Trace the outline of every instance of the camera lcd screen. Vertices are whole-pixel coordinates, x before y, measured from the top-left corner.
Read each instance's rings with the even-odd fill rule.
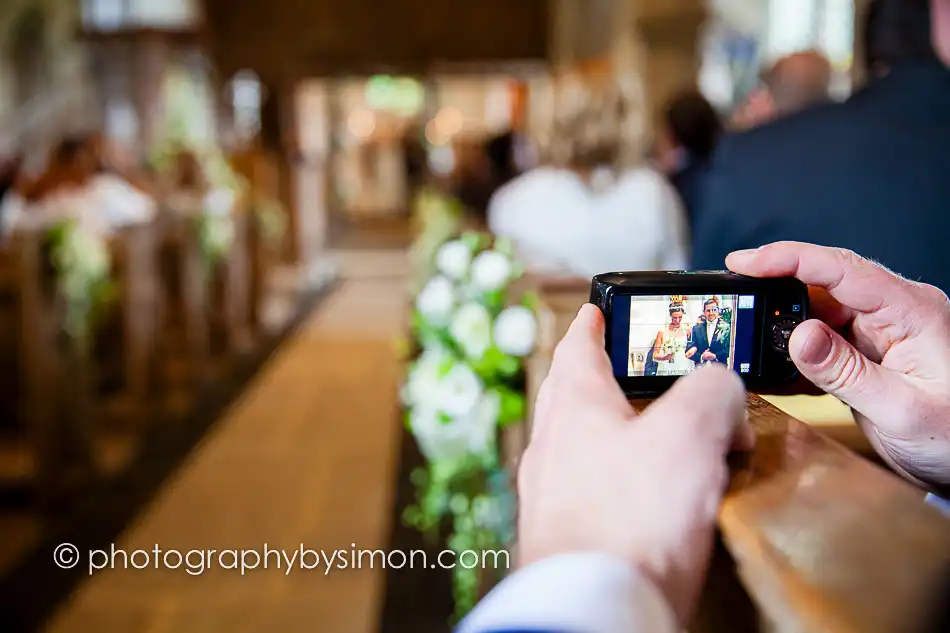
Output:
[[[617,295],[613,296],[611,344],[610,354],[615,376],[624,378],[639,377],[677,377],[685,375],[706,364],[723,364],[741,374],[757,375],[756,340],[757,308],[755,295],[717,294],[698,295]]]

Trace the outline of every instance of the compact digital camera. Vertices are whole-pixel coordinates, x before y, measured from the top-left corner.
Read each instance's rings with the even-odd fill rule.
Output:
[[[664,392],[679,378],[706,364],[722,364],[739,373],[749,390],[768,390],[793,379],[799,374],[789,356],[788,344],[793,328],[808,318],[808,293],[806,285],[794,278],[758,279],[723,271],[606,272],[593,278],[590,301],[601,309],[606,318],[606,348],[619,384],[629,397],[654,397]]]

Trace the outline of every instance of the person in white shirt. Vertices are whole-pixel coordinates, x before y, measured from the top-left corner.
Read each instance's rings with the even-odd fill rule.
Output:
[[[113,168],[105,147],[93,136],[65,139],[54,151],[46,171],[37,181],[5,196],[0,214],[0,230],[6,239],[15,232],[40,230],[62,219],[74,219],[85,229],[105,237],[123,226],[151,220],[156,212],[156,202],[150,195],[132,185]]]
[[[509,182],[493,195],[488,207],[488,226],[493,234],[511,239],[529,272],[540,274],[561,274],[588,277],[608,271],[655,269],[682,269],[688,267],[688,240],[685,210],[674,189],[660,173],[642,163],[624,167],[624,155],[636,154],[637,138],[626,130],[639,129],[627,120],[638,114],[623,94],[613,90],[605,95],[588,95],[578,110],[565,115],[550,149],[550,165],[531,170]]]

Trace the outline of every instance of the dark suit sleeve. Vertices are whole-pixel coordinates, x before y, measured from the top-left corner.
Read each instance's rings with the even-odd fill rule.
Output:
[[[694,347],[698,350],[691,359],[694,362],[699,362],[700,355],[708,348],[706,342],[705,329],[705,325],[695,325],[692,329],[692,340],[690,348]]]
[[[692,229],[692,254],[694,268],[701,270],[719,270],[725,268],[725,256],[735,249],[737,222],[741,222],[743,210],[738,205],[737,187],[740,185],[738,149],[735,137],[724,137],[714,157],[699,196],[699,202]]]

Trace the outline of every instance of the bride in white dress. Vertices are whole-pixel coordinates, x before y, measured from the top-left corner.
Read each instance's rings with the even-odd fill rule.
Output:
[[[658,332],[655,342],[653,359],[657,364],[656,376],[680,376],[690,373],[695,367],[694,363],[685,356],[690,343],[689,338],[691,329],[688,323],[684,327],[683,320],[685,313],[683,305],[679,303],[671,303],[669,308],[670,322],[664,329]]]
[[[619,89],[602,93],[584,92],[579,105],[560,115],[549,150],[548,165],[530,170],[495,192],[488,206],[488,225],[493,234],[510,238],[529,273],[590,277],[603,272],[627,270],[672,270],[688,268],[688,239],[684,208],[672,186],[656,171],[636,159],[629,161],[623,157],[638,154],[641,112]]]

